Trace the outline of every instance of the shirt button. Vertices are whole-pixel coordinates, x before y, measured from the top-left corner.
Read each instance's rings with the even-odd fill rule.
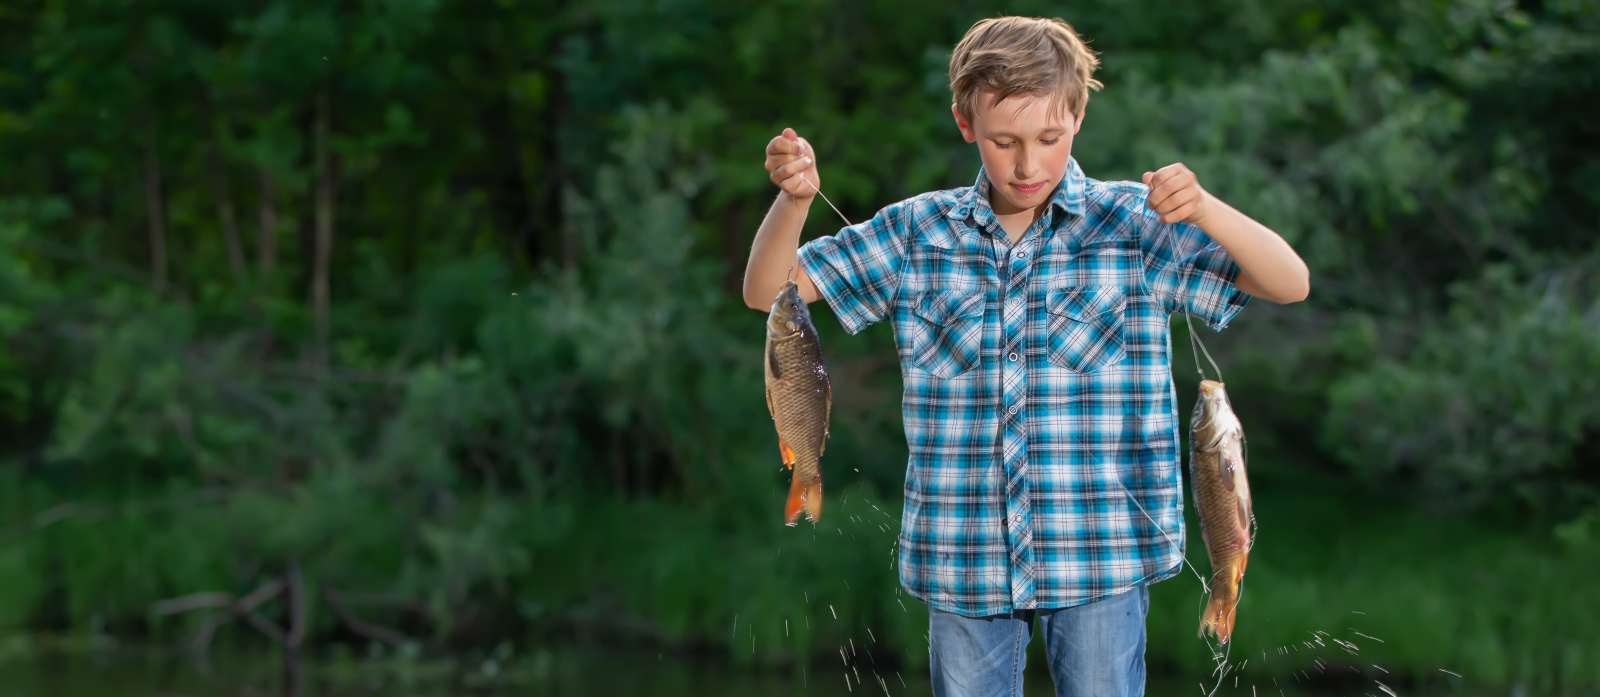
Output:
[[[1022,521],[1022,515],[1018,515],[1014,517],[1013,522],[1019,525]]]
[[[1019,306],[1022,302],[1020,298],[1016,298],[1011,301],[1012,306]]]
[[[1018,354],[1015,352],[1011,352],[1009,356],[1010,361],[1015,362],[1018,360]]]
[[[1016,258],[1020,259],[1024,258],[1025,254],[1024,250],[1017,250],[1015,253]]]
[[[1019,410],[1017,406],[1013,406],[1009,408],[1009,413],[1013,415],[1017,414]]]

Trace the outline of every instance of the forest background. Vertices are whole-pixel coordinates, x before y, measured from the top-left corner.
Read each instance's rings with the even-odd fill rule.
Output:
[[[761,314],[740,306],[738,288],[750,238],[775,192],[760,165],[764,142],[791,125],[817,146],[827,194],[854,221],[920,191],[971,184],[978,162],[948,116],[947,52],[974,20],[1003,13],[1065,17],[1093,42],[1105,65],[1074,153],[1091,177],[1121,180],[1181,160],[1216,194],[1284,234],[1312,267],[1311,299],[1288,308],[1254,301],[1230,329],[1207,337],[1248,429],[1261,532],[1241,610],[1239,646],[1282,647],[1360,616],[1365,652],[1403,685],[1450,681],[1442,667],[1478,683],[1552,690],[1600,686],[1600,120],[1600,3],[1594,0],[954,1],[341,0],[17,0],[0,10],[0,591],[0,658],[24,660],[52,642],[117,641],[439,655],[580,638],[778,666],[823,659],[870,627],[875,655],[910,672],[924,670],[926,610],[896,592],[890,557],[906,463],[892,333],[882,325],[852,337],[816,306],[836,392],[827,470],[831,514],[815,532],[784,527],[779,515],[786,484],[760,385]],[[1193,635],[1198,584],[1188,575],[1156,586],[1148,657],[1154,672],[1210,671],[1210,657]],[[1195,393],[1182,321],[1173,328],[1180,403]],[[817,204],[805,236],[836,232],[839,220]]]

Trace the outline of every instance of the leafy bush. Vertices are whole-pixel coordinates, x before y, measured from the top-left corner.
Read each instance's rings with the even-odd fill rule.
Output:
[[[1326,448],[1355,471],[1371,478],[1402,478],[1415,481],[1437,498],[1459,504],[1477,503],[1493,497],[1513,495],[1535,504],[1556,503],[1562,511],[1595,498],[1596,472],[1592,459],[1593,448],[1600,443],[1600,296],[1593,294],[1593,263],[1586,260],[1563,271],[1542,273],[1533,283],[1516,284],[1507,267],[1499,267],[1477,283],[1460,285],[1450,314],[1422,327],[1412,349],[1394,357],[1385,357],[1335,383],[1329,393],[1330,408],[1324,427]]]

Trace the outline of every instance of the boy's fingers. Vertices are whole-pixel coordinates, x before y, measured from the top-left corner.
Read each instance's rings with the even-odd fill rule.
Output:
[[[798,160],[799,156],[778,154],[776,155],[769,155],[766,159],[764,165],[769,172],[775,171],[775,170]]]
[[[1153,190],[1157,188],[1173,175],[1166,166],[1154,172],[1147,172],[1145,176],[1145,184]]]
[[[1166,199],[1161,205],[1160,211],[1165,214],[1172,212],[1182,207],[1192,207],[1197,201],[1199,197],[1195,187],[1186,187],[1175,192]]]
[[[809,169],[811,165],[811,161],[808,157],[795,160],[773,170],[771,176],[773,182],[783,182],[796,175],[803,173]]]
[[[786,127],[782,133],[782,137],[794,141],[800,139],[792,127]]]
[[[800,151],[800,147],[799,142],[783,135],[772,138],[767,147],[765,152],[769,155],[797,155]]]
[[[1190,217],[1196,211],[1196,205],[1191,202],[1178,207],[1171,211],[1162,215],[1160,220],[1164,223],[1171,224],[1183,221]]]
[[[1152,189],[1158,188],[1163,184],[1176,177],[1186,174],[1192,174],[1183,163],[1175,163],[1170,165],[1163,167],[1152,173],[1148,171],[1145,175],[1144,183]]]
[[[810,186],[805,179],[805,173],[799,173],[779,183],[780,188],[792,195],[799,197],[806,197],[814,195]]]
[[[1166,203],[1168,199],[1179,192],[1191,189],[1195,179],[1191,173],[1184,172],[1169,175],[1159,182],[1154,184],[1147,199],[1151,208],[1159,210],[1162,205]]]

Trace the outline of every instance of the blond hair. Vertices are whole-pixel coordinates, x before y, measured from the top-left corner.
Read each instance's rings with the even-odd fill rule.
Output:
[[[958,113],[969,122],[973,120],[977,97],[985,91],[996,92],[996,103],[1012,96],[1051,97],[1053,109],[1060,115],[1062,109],[1074,116],[1081,114],[1092,90],[1103,86],[1091,76],[1099,66],[1099,59],[1068,23],[1058,18],[999,17],[980,20],[969,29],[952,53],[949,70],[950,87]]]

